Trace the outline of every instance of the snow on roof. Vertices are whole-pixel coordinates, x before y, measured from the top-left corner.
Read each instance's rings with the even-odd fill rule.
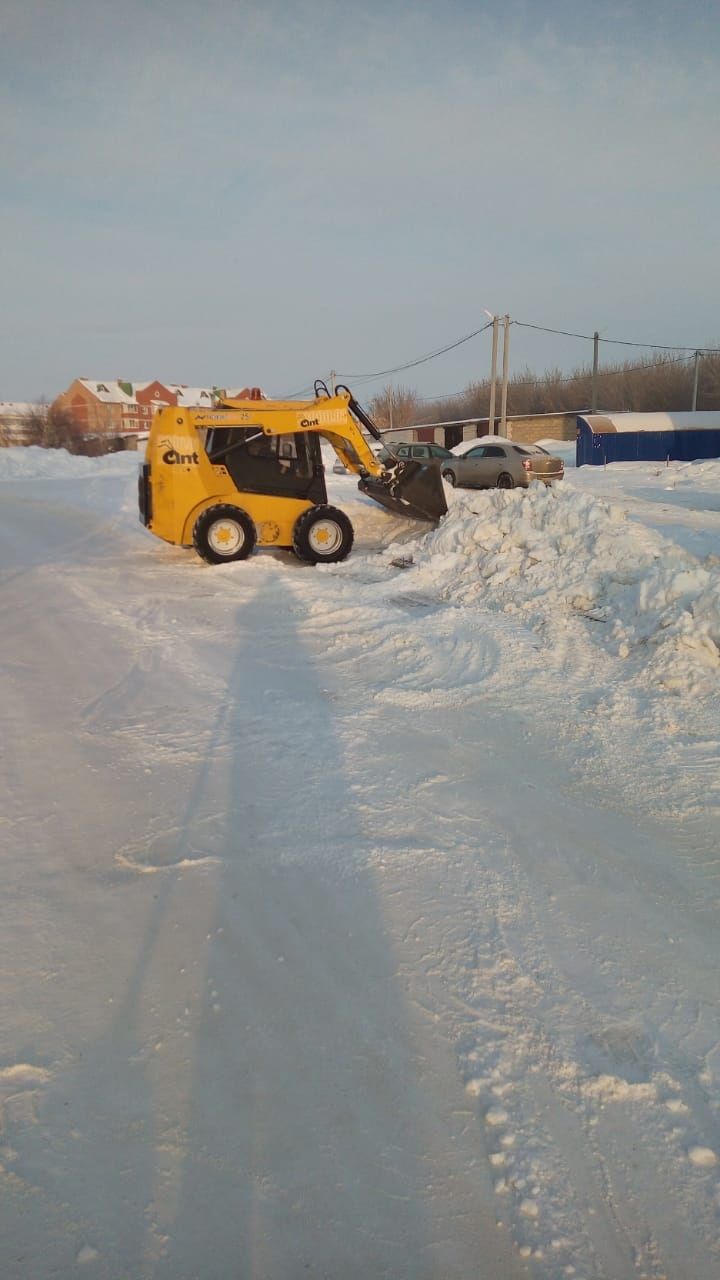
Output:
[[[265,392],[262,388],[249,387],[247,384],[239,387],[229,387],[225,389],[223,393],[226,398],[231,399],[246,399],[250,398],[257,399],[257,395],[251,393],[259,391],[261,400],[268,398]]]
[[[184,407],[203,406],[214,403],[215,396],[219,395],[228,398],[248,398],[251,390],[247,385],[233,388],[201,387],[190,387],[183,384],[169,384],[164,384],[177,395],[179,405]],[[262,398],[266,398],[265,393],[261,391]]]
[[[183,407],[206,406],[212,406],[214,402],[214,389],[206,387],[190,387],[177,384],[166,384],[177,396],[177,404]]]
[[[676,413],[656,412],[643,413],[635,412],[624,413],[611,413],[578,415],[578,420],[586,422],[594,434],[648,431],[657,432],[683,430],[720,430],[720,412],[680,412]]]
[[[103,403],[136,404],[137,394],[157,382],[177,397],[177,404],[183,407],[204,406],[212,405],[214,400],[214,387],[190,387],[184,384],[164,383],[157,379],[133,382],[122,380],[95,380],[80,378],[79,382]]]
[[[20,416],[29,415],[35,413],[43,413],[47,412],[47,406],[41,403],[25,402],[10,402],[0,401],[0,416]]]
[[[135,403],[135,393],[129,394],[125,388],[130,387],[133,392],[133,384],[116,380],[93,380],[82,378],[77,380],[99,400],[104,403],[113,403],[130,404]],[[134,386],[139,387],[146,385],[141,383]]]
[[[132,382],[118,379],[98,380],[81,378],[77,380],[98,399],[104,403],[131,405],[137,403],[137,394],[157,382],[175,396],[180,407],[208,407],[214,405],[216,392],[231,398],[247,398],[251,392],[248,386],[220,390],[216,388],[163,382],[158,379]],[[266,398],[265,393],[261,391],[262,398]],[[163,403],[159,397],[157,403]]]

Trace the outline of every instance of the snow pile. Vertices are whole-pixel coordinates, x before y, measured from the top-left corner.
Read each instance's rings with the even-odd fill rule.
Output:
[[[109,474],[121,474],[138,467],[140,456],[132,451],[124,451],[94,458],[73,455],[64,449],[48,449],[37,446],[17,446],[0,449],[0,480],[96,477]]]
[[[401,552],[414,555],[416,583],[442,580],[444,599],[461,604],[484,603],[518,614],[535,627],[571,613],[602,625],[602,644],[623,659],[635,654],[667,688],[697,692],[716,687],[720,666],[720,574],[717,564],[703,565],[691,553],[653,531],[627,519],[618,507],[571,488],[547,488],[533,485],[529,490],[493,491],[451,495],[449,513],[438,528]],[[399,552],[397,545],[384,554],[390,559]]]

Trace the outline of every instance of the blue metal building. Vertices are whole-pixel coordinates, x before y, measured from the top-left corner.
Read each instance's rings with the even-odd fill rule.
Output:
[[[628,413],[578,415],[577,423],[576,465],[600,465],[621,461],[661,461],[676,460],[689,461],[706,458],[720,458],[720,412],[671,413]]]

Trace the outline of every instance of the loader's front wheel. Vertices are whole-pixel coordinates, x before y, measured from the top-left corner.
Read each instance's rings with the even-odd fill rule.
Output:
[[[293,535],[293,549],[299,558],[313,564],[338,562],[346,558],[352,548],[354,537],[353,527],[345,513],[333,507],[325,505],[319,505],[311,508],[300,516],[295,525]]]
[[[216,564],[241,560],[247,558],[252,552],[258,539],[254,523],[248,514],[243,510],[228,504],[212,506],[202,512],[195,524],[193,531],[193,544],[199,555],[209,563]]]

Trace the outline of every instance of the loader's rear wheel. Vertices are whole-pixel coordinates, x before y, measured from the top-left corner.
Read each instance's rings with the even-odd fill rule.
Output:
[[[345,513],[333,507],[325,505],[319,505],[311,508],[300,516],[295,525],[293,533],[293,549],[299,558],[313,564],[338,562],[346,558],[352,548],[354,537],[353,527]]]
[[[216,564],[241,560],[247,558],[252,552],[258,539],[254,523],[248,514],[243,510],[228,504],[209,507],[198,517],[193,530],[193,544],[199,555],[209,563]]]

